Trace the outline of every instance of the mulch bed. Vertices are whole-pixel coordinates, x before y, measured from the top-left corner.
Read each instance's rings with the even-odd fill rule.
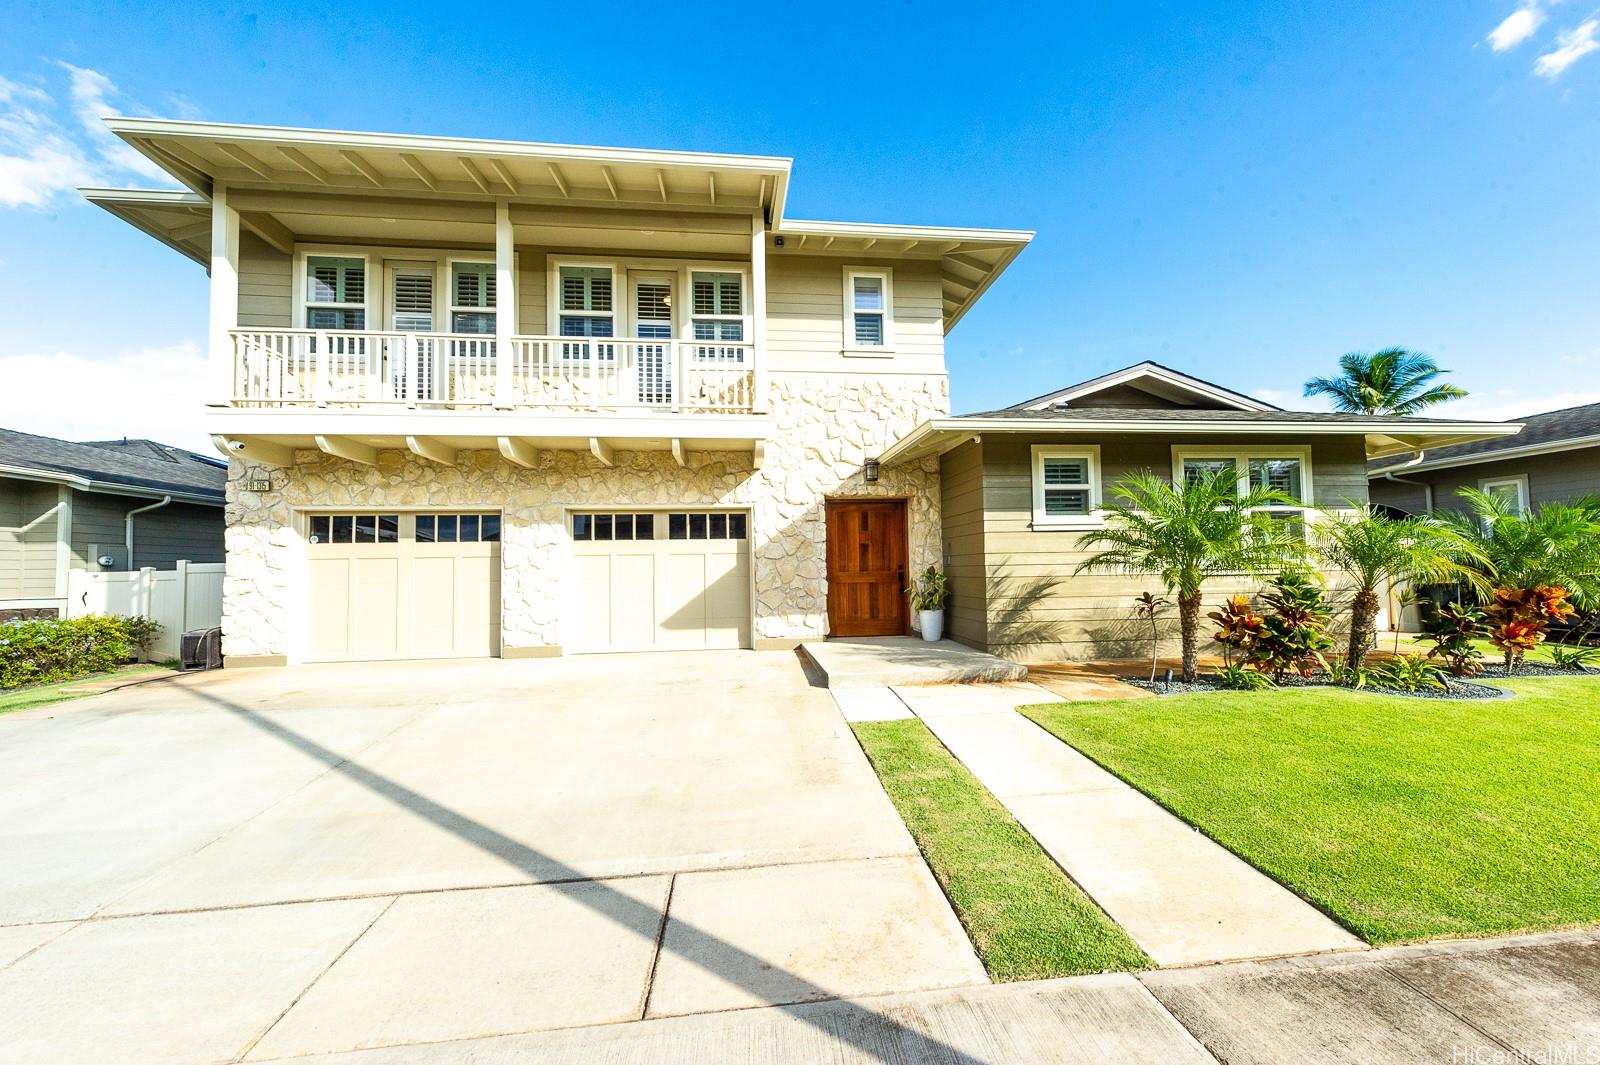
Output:
[[[1452,677],[1445,679],[1449,688],[1414,691],[1406,691],[1369,685],[1359,690],[1363,692],[1424,699],[1449,700],[1468,700],[1506,698],[1512,694],[1505,689],[1473,681]],[[1122,677],[1123,683],[1162,695],[1172,695],[1235,690],[1225,688],[1215,676],[1203,673],[1191,685],[1176,678],[1169,685],[1159,676],[1153,685],[1146,677]],[[1325,674],[1316,674],[1310,677],[1288,676],[1277,688],[1335,687]],[[1517,676],[1533,675],[1532,669],[1526,666],[1517,672]],[[1564,675],[1572,675],[1573,671],[1554,671]]]

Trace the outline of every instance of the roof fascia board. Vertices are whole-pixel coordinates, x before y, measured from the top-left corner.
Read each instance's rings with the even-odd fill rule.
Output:
[[[1563,452],[1600,446],[1600,435],[1590,435],[1556,442],[1551,442],[1515,448],[1430,460],[1404,466],[1404,472],[1408,473],[1489,463]],[[1369,479],[1381,477],[1390,472],[1400,472],[1400,467],[1395,466],[1369,471]]]
[[[174,501],[221,507],[226,504],[223,498],[175,489],[170,490],[108,482],[59,471],[4,465],[0,465],[0,477],[64,485],[78,490],[92,493],[158,499],[170,495]]]
[[[1027,244],[1036,236],[1035,231],[973,228],[969,227],[948,227],[785,219],[780,226],[774,226],[774,232],[783,235],[857,236],[883,238],[962,240]]]
[[[1282,409],[1191,376],[1150,363],[1141,363],[1121,371],[1072,386],[1026,402],[1018,409],[1041,410],[1059,403],[1128,383],[1147,377],[1159,380],[1171,387],[1226,404],[1233,409],[1264,412]]]
[[[79,189],[87,200],[142,232],[203,266],[209,267],[209,260],[206,255],[171,238],[163,229],[150,224],[135,212],[140,205],[163,206],[209,206],[210,201],[194,193],[182,191]],[[168,198],[159,199],[153,198],[158,194]]]

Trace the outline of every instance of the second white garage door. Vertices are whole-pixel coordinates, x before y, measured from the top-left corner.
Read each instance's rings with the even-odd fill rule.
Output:
[[[568,520],[573,566],[569,585],[570,649],[576,652],[661,650],[703,648],[742,648],[750,646],[750,559],[747,516],[743,513],[688,511],[571,513]]]
[[[307,517],[307,578],[310,615],[303,657],[309,661],[333,661],[489,656],[500,654],[500,514],[477,512],[426,512],[416,513],[316,514]]]

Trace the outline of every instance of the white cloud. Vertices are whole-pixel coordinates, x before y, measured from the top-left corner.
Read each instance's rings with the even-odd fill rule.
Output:
[[[173,180],[139,153],[115,137],[100,120],[104,114],[143,111],[135,104],[118,105],[122,95],[111,80],[101,72],[60,62],[57,66],[68,74],[67,92],[76,124],[57,118],[58,101],[48,90],[0,77],[0,207],[42,207],[82,185],[106,184],[134,177],[169,185]]]
[[[1535,3],[1520,8],[1507,17],[1489,33],[1487,39],[1495,52],[1503,52],[1515,47],[1531,37],[1546,20],[1546,16]]]
[[[1463,399],[1431,408],[1439,417],[1457,419],[1511,420],[1533,414],[1600,402],[1600,388],[1559,390],[1542,393],[1529,394],[1513,389],[1500,389],[1487,392],[1475,392]]]
[[[0,380],[7,384],[0,392],[0,425],[24,432],[75,440],[145,437],[210,455],[212,447],[202,421],[207,360],[197,344],[188,341],[170,346],[129,351],[97,360],[66,352],[0,356]]]
[[[1600,42],[1595,39],[1600,30],[1600,18],[1591,18],[1572,29],[1563,31],[1557,35],[1557,48],[1538,57],[1534,66],[1535,73],[1548,78],[1555,78],[1583,56],[1600,49]]]

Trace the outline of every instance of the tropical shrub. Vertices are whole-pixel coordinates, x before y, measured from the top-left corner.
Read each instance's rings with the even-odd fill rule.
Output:
[[[1218,628],[1212,639],[1224,647],[1225,660],[1229,665],[1233,665],[1233,653],[1237,651],[1242,658],[1248,658],[1265,633],[1265,619],[1255,611],[1248,596],[1239,594],[1233,596],[1219,609],[1208,613],[1207,617],[1217,623]]]
[[[1247,659],[1280,682],[1291,671],[1309,677],[1318,667],[1326,671],[1328,663],[1324,653],[1335,645],[1326,630],[1331,613],[1325,592],[1315,578],[1303,573],[1289,571],[1280,575],[1259,598],[1274,610],[1264,618],[1261,635],[1247,653]]]
[[[1153,684],[1155,679],[1159,654],[1159,637],[1158,624],[1159,618],[1171,601],[1163,596],[1159,596],[1147,590],[1135,598],[1135,616],[1141,620],[1148,621],[1150,627],[1151,649],[1151,669],[1150,680]]]
[[[1482,653],[1473,641],[1487,636],[1486,617],[1482,611],[1471,605],[1462,603],[1445,603],[1434,610],[1425,627],[1425,637],[1435,645],[1428,651],[1428,657],[1443,659],[1451,673],[1458,676],[1466,676],[1482,671]]]
[[[943,609],[949,597],[949,577],[930,565],[907,590],[911,598],[911,609],[918,611],[935,611]]]
[[[1547,649],[1552,664],[1557,668],[1578,671],[1582,671],[1593,668],[1600,668],[1600,647],[1592,646],[1566,646],[1552,643]]]
[[[1230,663],[1215,670],[1213,674],[1222,688],[1230,690],[1249,691],[1270,689],[1275,686],[1271,678],[1258,670],[1236,663]]]
[[[1444,669],[1424,656],[1416,655],[1402,655],[1371,668],[1371,676],[1374,684],[1404,692],[1417,692],[1427,690],[1448,690]]]
[[[127,659],[133,649],[126,618],[93,615],[70,619],[41,619],[0,624],[0,690],[23,685],[65,680],[91,673],[108,671]]]
[[[1303,554],[1305,545],[1283,523],[1258,509],[1293,502],[1283,494],[1253,484],[1240,485],[1237,472],[1230,466],[1192,478],[1167,479],[1148,472],[1135,473],[1116,483],[1111,493],[1118,502],[1105,506],[1106,524],[1082,534],[1079,545],[1094,552],[1078,564],[1074,572],[1113,572],[1159,576],[1166,590],[1176,594],[1182,652],[1182,678],[1192,683],[1198,675],[1199,628],[1203,581],[1213,576],[1270,573]]]
[[[129,641],[137,651],[140,659],[148,659],[151,647],[160,636],[164,628],[159,622],[147,617],[136,615],[119,617]]]
[[[1576,612],[1567,597],[1567,590],[1560,586],[1541,586],[1532,588],[1497,587],[1485,612],[1489,626],[1490,642],[1503,653],[1508,673],[1520,665],[1525,654],[1543,641],[1552,622],[1570,617]]]
[[[1333,685],[1359,690],[1376,681],[1377,676],[1376,667],[1370,667],[1365,665],[1351,666],[1343,658],[1335,657],[1328,660],[1327,674]]]

